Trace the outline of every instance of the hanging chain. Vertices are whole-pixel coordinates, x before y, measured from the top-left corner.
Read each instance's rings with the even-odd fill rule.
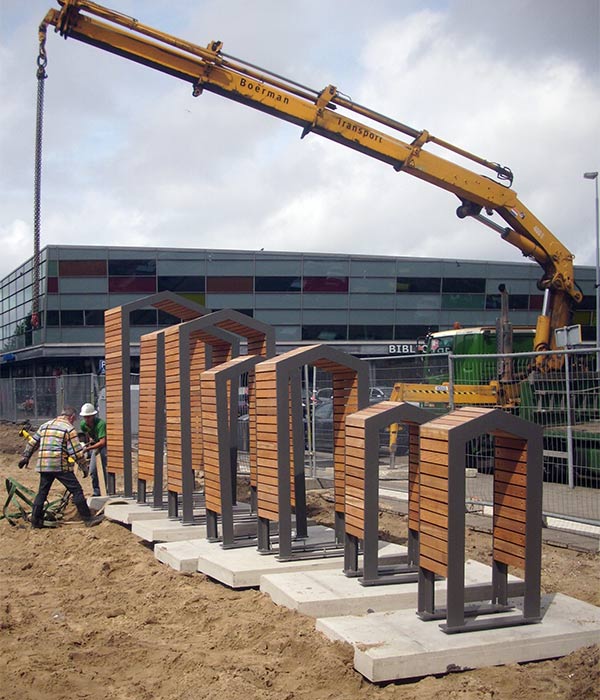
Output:
[[[42,147],[44,96],[44,90],[46,75],[47,58],[45,46],[46,40],[45,27],[40,33],[39,53],[37,59],[37,100],[34,173],[34,242],[32,303],[31,324],[34,329],[39,327],[39,303],[40,269],[40,227],[41,205]]]

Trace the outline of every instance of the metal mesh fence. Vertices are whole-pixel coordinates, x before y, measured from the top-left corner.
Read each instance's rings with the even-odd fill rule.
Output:
[[[19,422],[29,421],[37,425],[56,416],[67,405],[79,408],[83,403],[90,402],[96,406],[103,378],[92,374],[70,375],[0,379],[0,420]]]
[[[512,355],[475,355],[425,354],[369,359],[370,403],[387,399],[401,400],[399,390],[424,386],[425,394],[409,399],[431,412],[432,417],[471,402],[481,406],[499,407],[544,426],[544,512],[548,515],[600,525],[600,375],[597,364],[597,349],[587,349],[550,353],[523,353]],[[15,422],[29,420],[36,425],[53,417],[66,405],[77,407],[88,401],[98,405],[103,393],[104,376],[86,375],[0,379],[0,419]],[[314,476],[324,475],[332,465],[333,439],[332,383],[330,373],[308,366],[302,373],[306,459],[308,473]],[[467,456],[467,500],[470,507],[484,507],[492,502],[494,437],[485,435],[471,442]],[[381,488],[386,488],[386,481],[397,490],[408,490],[408,443],[405,431],[400,430],[395,447],[390,450],[390,430],[382,430],[379,435]],[[239,463],[242,473],[248,465],[248,410],[247,379],[244,375],[240,381],[238,396],[238,429]],[[138,375],[131,375],[132,386],[137,390]]]

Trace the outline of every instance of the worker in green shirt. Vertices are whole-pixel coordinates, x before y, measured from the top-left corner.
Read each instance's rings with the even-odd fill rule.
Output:
[[[90,458],[90,474],[92,482],[93,496],[107,495],[101,494],[98,476],[98,458],[100,459],[104,475],[104,483],[106,483],[107,475],[106,440],[106,422],[98,417],[98,412],[91,403],[85,403],[82,407],[80,413],[81,421],[80,428],[80,432],[83,433],[86,439],[85,449]]]

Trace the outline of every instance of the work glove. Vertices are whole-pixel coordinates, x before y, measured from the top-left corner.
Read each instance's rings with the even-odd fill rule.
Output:
[[[18,463],[18,467],[21,469],[27,466],[29,461],[27,458],[22,458]]]

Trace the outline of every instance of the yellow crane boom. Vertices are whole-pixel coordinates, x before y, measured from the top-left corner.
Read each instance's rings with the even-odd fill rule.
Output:
[[[458,217],[472,216],[497,232],[526,256],[537,261],[544,271],[538,286],[546,291],[544,310],[538,321],[535,346],[540,350],[553,346],[553,329],[569,324],[573,304],[581,300],[582,294],[575,285],[572,254],[519,199],[511,188],[513,176],[510,169],[476,156],[434,136],[425,130],[417,130],[349,100],[331,85],[317,91],[224,53],[222,43],[214,40],[205,48],[154,29],[132,18],[87,0],[59,0],[62,9],[50,9],[40,26],[40,43],[45,44],[47,26],[53,26],[62,37],[76,39],[191,83],[194,96],[206,90],[241,103],[302,127],[302,137],[312,132],[384,162],[400,172],[404,172],[455,194],[462,201],[457,210]],[[426,144],[433,144],[495,172],[499,182],[425,150]],[[489,219],[494,211],[508,226],[503,226]],[[396,136],[400,133],[411,138],[409,143]],[[393,132],[381,131],[378,124]],[[365,117],[369,123],[358,120]]]

